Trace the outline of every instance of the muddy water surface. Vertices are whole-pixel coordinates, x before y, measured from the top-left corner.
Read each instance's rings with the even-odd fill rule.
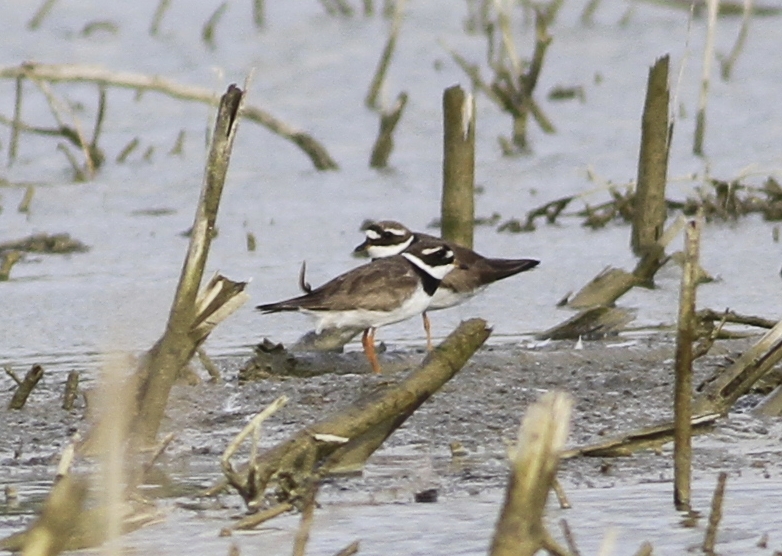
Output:
[[[158,39],[146,33],[157,2],[111,3],[91,1],[58,4],[38,32],[25,29],[34,7],[22,0],[12,0],[2,9],[0,63],[95,63],[114,70],[147,73],[219,90],[255,71],[249,100],[322,140],[342,169],[317,173],[299,150],[253,124],[241,124],[208,267],[236,279],[250,279],[251,302],[215,331],[205,348],[224,363],[226,385],[176,389],[167,428],[180,432],[166,465],[174,484],[190,488],[211,483],[217,475],[217,456],[250,415],[284,391],[293,401],[267,434],[270,443],[353,398],[381,379],[360,375],[237,386],[236,370],[263,336],[292,343],[310,324],[298,315],[259,316],[252,305],[294,295],[299,264],[307,259],[310,283],[318,284],[357,264],[350,256],[364,218],[395,218],[421,230],[438,215],[441,174],[441,94],[444,87],[467,80],[436,39],[441,39],[475,63],[485,59],[484,39],[463,34],[464,5],[444,0],[410,3],[384,94],[389,100],[405,89],[410,96],[388,172],[366,168],[378,118],[363,108],[363,98],[385,38],[387,23],[379,18],[331,18],[317,2],[269,3],[268,27],[261,33],[252,28],[248,6],[230,3],[216,34],[215,51],[200,44],[200,28],[216,7],[212,2],[171,3]],[[570,390],[577,399],[571,444],[579,444],[667,417],[670,405],[672,347],[664,337],[625,338],[575,351],[571,343],[541,349],[527,337],[570,316],[554,304],[608,265],[633,267],[626,225],[588,232],[569,216],[527,235],[499,234],[491,227],[476,230],[476,248],[487,255],[537,257],[543,262],[536,271],[502,282],[468,304],[433,315],[435,337],[444,337],[460,319],[481,315],[493,324],[492,351],[486,351],[388,441],[361,478],[341,479],[324,487],[311,553],[328,554],[360,537],[364,554],[485,553],[506,480],[505,449],[526,406],[542,392],[555,388]],[[21,528],[46,492],[57,456],[72,432],[85,427],[82,408],[69,415],[56,409],[67,370],[78,369],[89,386],[105,352],[147,349],[162,331],[187,242],[180,234],[190,226],[201,180],[209,109],[156,95],[110,90],[102,144],[109,161],[92,182],[73,184],[65,159],[48,138],[23,135],[16,164],[0,172],[12,185],[0,187],[0,241],[40,232],[67,232],[92,247],[88,253],[65,256],[28,255],[0,287],[0,362],[21,370],[38,361],[48,374],[23,413],[0,412],[0,483],[18,486],[22,513],[0,507],[0,535]],[[539,100],[559,130],[549,137],[532,126],[533,156],[502,158],[495,138],[510,131],[510,119],[478,96],[477,215],[522,218],[529,209],[563,196],[593,191],[607,180],[622,184],[635,178],[640,116],[648,67],[660,54],[671,53],[677,118],[671,154],[669,197],[683,199],[704,174],[760,185],[767,175],[780,175],[782,59],[778,54],[778,18],[755,19],[732,81],[711,83],[705,160],[690,155],[704,35],[703,20],[694,21],[689,35],[686,13],[638,4],[623,25],[624,3],[603,3],[591,27],[578,24],[580,5],[567,3],[556,25],[539,87]],[[550,524],[567,517],[585,554],[591,554],[614,529],[618,554],[632,554],[643,539],[652,541],[658,553],[679,554],[702,538],[704,520],[694,529],[682,527],[670,501],[670,452],[617,460],[565,462],[562,475],[575,509],[550,511]],[[723,555],[779,551],[780,425],[734,413],[712,435],[696,440],[696,507],[705,512],[718,471],[730,471],[725,516],[718,549]],[[703,232],[702,265],[721,280],[699,288],[699,305],[776,318],[782,313],[780,244],[773,242],[773,224],[751,217],[738,222],[708,224]],[[169,502],[166,522],[128,536],[128,546],[151,553],[223,553],[230,540],[216,538],[216,531],[242,508],[231,496],[225,509],[186,511]],[[672,265],[660,271],[656,289],[630,292],[621,305],[637,309],[639,327],[674,323],[680,272]],[[297,518],[285,517],[258,533],[236,538],[244,550],[288,553]],[[422,337],[418,320],[380,330],[394,357],[419,362]],[[76,85],[56,90],[84,108],[77,112],[87,130],[94,116],[95,87]],[[52,125],[48,107],[27,83],[22,117],[33,125]],[[556,103],[544,99],[554,85],[581,85],[586,101]],[[716,39],[719,52],[730,50],[739,19],[723,19]],[[12,115],[14,84],[0,82],[0,114]],[[438,487],[441,501],[432,505],[412,504],[412,492]],[[29,215],[14,211],[29,181],[37,185]],[[80,33],[88,22],[113,20],[118,32]],[[452,462],[446,446],[456,439],[469,449],[466,461]],[[134,136],[142,145],[123,165],[113,159]],[[520,52],[531,50],[532,29],[518,20]],[[186,133],[184,156],[167,156],[181,129]],[[733,347],[727,347],[699,371],[705,376]],[[770,534],[769,549],[752,548],[765,531]],[[248,231],[259,239],[255,253],[245,248]],[[608,198],[601,191],[585,198],[592,205]],[[596,184],[587,178],[587,167],[600,177]]]

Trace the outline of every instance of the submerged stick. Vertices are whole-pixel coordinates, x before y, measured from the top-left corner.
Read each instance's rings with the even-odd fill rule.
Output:
[[[714,45],[718,12],[719,8],[719,0],[705,0],[707,7],[707,32],[704,50],[703,71],[702,69],[701,83],[693,147],[693,154],[699,156],[703,156],[703,146],[706,122],[706,110],[711,73],[711,69],[714,58]]]
[[[66,65],[53,65],[26,63],[19,66],[0,67],[0,78],[10,78],[15,79],[20,76],[25,76],[51,82],[86,82],[139,90],[150,90],[183,100],[200,102],[213,106],[219,105],[220,97],[212,91],[205,88],[180,84],[155,75],[147,75],[128,72],[115,72],[96,66]],[[320,170],[335,169],[339,167],[321,144],[308,134],[281,121],[262,109],[251,105],[243,105],[241,112],[242,117],[265,127],[274,133],[293,142],[309,156],[314,166]]]
[[[716,538],[717,530],[722,517],[722,508],[723,504],[725,487],[727,478],[727,473],[723,471],[719,473],[717,485],[712,499],[711,510],[709,516],[708,524],[703,543],[702,548],[707,555],[711,555],[715,554],[714,549]]]
[[[475,98],[457,85],[445,90],[443,97],[444,129],[443,182],[441,214],[441,234],[443,238],[469,248],[473,247],[474,219],[475,215],[474,202],[475,125]]]
[[[146,375],[142,379],[139,389],[138,413],[135,424],[137,437],[145,443],[153,445],[164,412],[170,390],[180,369],[187,363],[197,346],[191,336],[195,332],[197,311],[196,302],[212,238],[233,144],[239,121],[239,112],[244,96],[244,92],[233,84],[222,97],[216,120],[201,194],[190,239],[190,243],[164,334],[154,349],[150,352]]]
[[[36,363],[26,374],[24,378],[18,386],[14,393],[10,402],[9,401],[8,409],[22,409],[24,406],[30,394],[43,375],[45,369]]]
[[[253,22],[257,29],[262,29],[265,25],[265,0],[253,0]]]
[[[381,115],[379,132],[373,148],[370,160],[370,167],[375,168],[385,168],[394,145],[393,137],[393,133],[405,107],[407,102],[408,96],[406,92],[401,92],[394,106],[388,111],[382,113]]]
[[[665,196],[670,135],[672,127],[669,121],[669,96],[668,79],[669,55],[658,59],[649,71],[646,96],[642,119],[642,128],[637,181],[634,200],[631,243],[633,251],[637,256],[642,256],[657,243],[663,232],[666,218],[666,201]]]
[[[23,197],[18,206],[17,211],[21,213],[29,213],[30,207],[35,191],[35,187],[32,185],[28,185],[26,189]]]
[[[691,439],[692,401],[692,378],[693,344],[696,333],[695,307],[700,236],[700,223],[697,219],[687,223],[685,238],[685,253],[684,266],[681,283],[675,361],[674,424],[674,503],[677,510],[685,511],[690,509],[690,493],[692,450]]]
[[[379,104],[378,99],[396,44],[401,26],[404,0],[398,0],[395,5],[394,12],[388,39],[382,53],[366,97],[365,98],[365,105],[371,109],[379,109]]]
[[[559,547],[545,528],[543,518],[546,501],[558,468],[559,455],[568,434],[570,415],[573,402],[567,394],[560,392],[547,393],[527,411],[521,426],[517,443],[512,456],[512,469],[506,493],[505,502],[496,528],[490,551],[490,556],[532,556],[543,548],[558,554],[569,554],[564,548]]]

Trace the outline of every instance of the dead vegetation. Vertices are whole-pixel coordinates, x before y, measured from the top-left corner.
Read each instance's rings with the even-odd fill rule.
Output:
[[[244,283],[217,276],[200,288],[239,117],[258,123],[298,145],[318,169],[336,169],[336,164],[316,140],[256,107],[244,105],[244,92],[233,86],[219,99],[210,91],[174,83],[153,76],[119,73],[98,68],[27,63],[0,69],[0,77],[15,80],[17,89],[14,117],[1,119],[11,130],[9,161],[15,160],[21,134],[32,133],[58,137],[77,179],[91,179],[107,158],[98,146],[108,87],[154,91],[219,107],[204,182],[187,254],[165,332],[132,373],[107,378],[105,403],[117,402],[120,412],[105,408],[85,443],[64,453],[70,458],[93,448],[105,459],[107,494],[97,512],[87,509],[87,477],[69,471],[66,462],[38,520],[27,530],[0,542],[2,548],[44,554],[99,544],[159,517],[135,490],[173,437],[157,442],[158,432],[175,379],[196,353],[208,368],[209,358],[200,348],[209,333],[245,301]],[[568,548],[560,547],[544,526],[544,510],[549,491],[555,487],[559,457],[626,455],[682,437],[687,444],[691,433],[705,433],[782,360],[782,322],[730,312],[696,311],[695,294],[700,272],[692,246],[685,251],[677,367],[684,371],[718,339],[727,335],[726,322],[771,329],[738,359],[693,390],[685,372],[678,385],[676,419],[563,452],[572,402],[563,394],[549,394],[527,412],[515,449],[505,502],[490,550],[491,554],[535,554],[541,547],[555,554],[578,553],[571,533],[567,533]],[[639,260],[632,272],[609,267],[563,303],[580,312],[538,337],[556,339],[591,339],[620,333],[633,320],[632,312],[615,304],[630,288],[651,286],[656,272],[674,256],[665,252],[682,227],[693,228],[695,224],[678,219],[665,231],[666,216],[678,212],[710,222],[758,214],[768,221],[782,220],[782,186],[771,176],[759,188],[736,180],[707,179],[684,201],[666,199],[667,163],[672,127],[668,119],[667,56],[650,71],[637,185],[606,187],[610,200],[569,214],[565,211],[582,195],[571,195],[530,210],[523,220],[490,218],[499,231],[532,232],[540,218],[553,225],[563,216],[575,216],[593,230],[617,221],[633,224],[632,243]],[[298,555],[305,552],[320,483],[330,474],[355,472],[414,411],[456,374],[491,333],[485,321],[474,319],[463,323],[402,382],[379,386],[372,395],[304,427],[265,452],[258,449],[261,424],[288,401],[282,397],[257,415],[226,449],[220,462],[226,480],[212,488],[211,496],[230,485],[254,513],[224,529],[223,534],[251,528],[294,509],[303,514],[294,549]],[[489,65],[495,77],[485,82],[478,69],[452,50],[452,55],[478,89],[512,117],[512,138],[500,141],[506,155],[530,151],[529,118],[533,119],[546,134],[555,129],[534,96],[551,36],[548,32],[561,2],[535,8],[535,45],[530,61],[522,61],[515,51],[509,5],[482,3],[480,28],[486,34]],[[443,234],[467,244],[471,243],[474,214],[474,109],[471,96],[460,93],[458,107],[445,117],[455,142],[469,143],[444,165]],[[256,358],[239,373],[242,380],[268,379],[271,375],[305,375],[314,371],[277,343],[263,342]],[[91,138],[50,85],[59,82],[95,83],[99,97]],[[0,244],[5,278],[21,252],[79,252],[87,247],[65,235],[41,236]],[[32,126],[21,118],[24,83],[33,82],[51,107],[57,125],[48,129]],[[385,167],[392,148],[392,135],[408,97],[403,92],[393,110],[381,113],[381,132],[372,155],[372,167]],[[384,54],[365,103],[378,110],[378,97],[399,30],[401,11],[398,4]],[[19,383],[9,407],[21,409],[44,369],[35,365]],[[712,553],[726,479],[720,476],[703,550]],[[216,31],[227,4],[220,4],[202,29],[202,40],[211,50],[219,47]],[[350,18],[355,11],[348,1],[323,2],[325,11]],[[63,408],[72,409],[79,387],[76,373],[63,397]],[[764,403],[765,414],[779,414],[780,389],[776,387]],[[252,443],[247,463],[235,466],[231,460],[249,437]],[[156,34],[168,4],[162,0],[149,33]],[[120,164],[140,144],[136,137],[114,159]],[[30,25],[37,27],[53,5],[46,1]],[[259,28],[264,20],[262,2],[254,3],[254,19]],[[341,347],[355,331],[346,331],[337,338],[325,339]],[[455,191],[457,209],[446,211],[448,191]],[[676,497],[682,508],[690,504],[684,488]],[[155,454],[144,463],[141,448],[155,448]],[[181,152],[184,139],[181,132],[171,153]],[[342,551],[345,555],[359,550],[355,543]],[[373,12],[372,2],[364,2],[365,15]],[[212,367],[212,378],[219,383],[219,372]],[[645,544],[638,553],[651,553]]]

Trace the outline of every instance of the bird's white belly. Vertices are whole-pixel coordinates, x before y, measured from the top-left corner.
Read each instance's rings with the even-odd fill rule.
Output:
[[[374,328],[402,321],[422,313],[429,307],[432,298],[419,286],[413,294],[400,306],[390,311],[378,311],[358,309],[339,311],[312,311],[303,309],[301,311],[319,320],[316,325],[316,333],[320,334],[324,329],[337,328]]]
[[[459,293],[447,288],[442,287],[438,287],[433,296],[428,310],[436,310],[448,308],[462,303],[484,290],[486,286],[484,286],[468,292]]]

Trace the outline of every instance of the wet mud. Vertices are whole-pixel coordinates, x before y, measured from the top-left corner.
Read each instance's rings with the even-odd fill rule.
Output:
[[[443,526],[454,534],[447,515],[455,505],[464,507],[462,520],[490,531],[493,523],[488,498],[498,511],[508,473],[506,452],[516,435],[521,416],[530,403],[549,390],[566,390],[576,399],[568,445],[575,447],[671,418],[674,345],[671,336],[659,335],[588,342],[579,347],[572,342],[531,342],[483,347],[453,380],[422,406],[372,457],[362,474],[327,479],[320,492],[324,519],[352,507],[360,514],[366,505],[389,504],[388,515],[404,514],[420,493],[434,488]],[[385,374],[373,375],[362,353],[349,346],[346,354],[309,355],[308,365],[341,366],[343,373],[301,377],[275,377],[239,383],[238,376],[248,357],[218,359],[225,381],[215,385],[204,380],[196,385],[178,385],[172,393],[163,430],[178,435],[161,460],[158,484],[145,487],[149,494],[169,498],[167,525],[153,534],[166,536],[172,525],[210,516],[213,532],[244,511],[237,495],[225,495],[217,501],[201,501],[195,494],[219,478],[219,457],[227,444],[255,413],[284,393],[291,401],[263,427],[261,446],[270,446],[309,423],[343,407],[386,382],[396,382],[425,357],[423,350],[388,350],[380,355]],[[21,503],[16,509],[0,504],[0,534],[10,533],[29,520],[46,492],[60,453],[73,433],[86,430],[84,400],[80,399],[70,413],[59,408],[66,373],[49,372],[21,411],[0,410],[0,483],[17,488]],[[779,489],[782,484],[782,424],[779,419],[756,419],[748,411],[762,396],[754,393],[741,400],[734,411],[709,432],[694,439],[694,484],[713,481],[719,471],[728,471],[728,491],[734,481],[742,481],[748,489]],[[627,489],[640,489],[628,506],[644,508],[647,489],[652,499],[664,498],[658,511],[672,515],[672,480],[671,444],[657,451],[648,450],[623,458],[575,458],[562,462],[559,479],[578,500],[587,495],[582,490],[607,488],[604,500],[628,495]],[[708,356],[696,361],[696,384],[706,379],[749,345],[750,339],[719,342]],[[754,510],[760,522],[777,519],[775,509],[760,504]],[[296,519],[288,517],[279,522],[295,532]],[[393,529],[393,522],[381,526]]]

